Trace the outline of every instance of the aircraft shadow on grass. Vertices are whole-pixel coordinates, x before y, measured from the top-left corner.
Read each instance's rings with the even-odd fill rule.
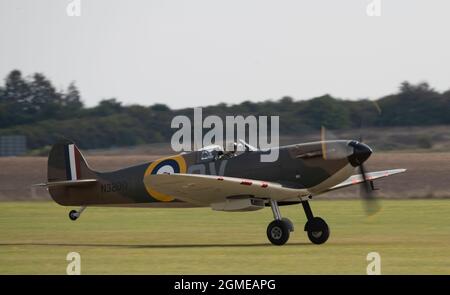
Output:
[[[215,248],[226,247],[230,248],[251,247],[274,247],[268,243],[260,243],[238,244],[103,244],[81,243],[0,243],[0,246],[45,246],[68,247],[92,247],[131,248],[146,248],[150,249],[177,248]],[[308,243],[292,243],[287,246],[313,246],[312,244]]]

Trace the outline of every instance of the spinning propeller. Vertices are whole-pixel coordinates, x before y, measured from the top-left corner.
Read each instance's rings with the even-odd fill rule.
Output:
[[[373,192],[374,188],[372,182],[366,175],[366,170],[363,163],[369,158],[372,153],[371,149],[368,145],[364,144],[361,135],[359,141],[354,140],[349,142],[347,147],[341,145],[335,144],[326,139],[326,134],[332,134],[323,127],[321,128],[322,158],[332,160],[347,157],[350,163],[354,167],[358,167],[361,177],[363,181],[361,185],[360,195],[364,203],[365,210],[368,216],[373,215],[378,212],[381,208]],[[332,139],[337,138],[333,135],[331,135]]]
[[[353,149],[348,146],[342,145],[342,143],[336,142],[338,139],[335,134],[329,131],[323,126],[321,128],[321,152],[323,159],[328,160],[337,160],[349,157],[353,153]]]
[[[363,164],[371,154],[372,150],[366,144],[362,143],[362,139],[360,136],[360,142],[352,141],[348,144],[354,147],[354,151],[353,155],[349,157],[350,163],[354,166],[359,168],[360,174],[363,180],[360,191],[361,198],[364,200],[364,205],[367,215],[373,215],[379,211],[381,207],[380,206],[377,199],[376,199],[373,191],[374,189],[373,184],[370,179],[366,176],[366,170]]]
[[[359,141],[351,141],[348,145],[350,148],[347,156],[351,165],[358,168],[363,181],[361,185],[360,193],[361,197],[364,202],[364,205],[367,215],[373,215],[379,211],[381,207],[373,192],[374,189],[372,181],[366,177],[366,170],[363,164],[369,157],[372,152],[371,148],[367,145],[363,143],[362,133],[363,125],[363,121],[361,118],[360,125],[360,134]],[[330,159],[330,152],[327,156],[328,147],[327,147],[325,135],[326,131],[323,126],[321,130],[322,152],[324,159]],[[375,100],[370,100],[376,110],[378,115],[383,111]],[[339,157],[343,155],[342,151],[338,151],[337,155]]]

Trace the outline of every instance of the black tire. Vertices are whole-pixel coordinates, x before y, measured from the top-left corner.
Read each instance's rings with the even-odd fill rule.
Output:
[[[293,232],[294,230],[294,225],[290,219],[286,218],[284,218],[283,216],[282,221],[286,222],[289,228],[290,232]]]
[[[267,232],[267,236],[269,240],[272,244],[280,246],[281,245],[283,245],[288,241],[290,233],[289,223],[283,220],[274,220],[268,225]]]
[[[78,220],[76,219],[80,216],[78,216],[78,212],[75,210],[71,210],[69,213],[69,218],[73,221]]]
[[[318,217],[314,217],[314,218],[308,221],[305,226],[305,230],[307,231],[308,237],[311,242],[315,244],[321,244],[325,243],[328,239],[330,234],[329,228],[327,224],[322,218]]]

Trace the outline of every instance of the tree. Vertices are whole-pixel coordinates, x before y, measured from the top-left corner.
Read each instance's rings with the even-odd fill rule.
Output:
[[[80,93],[74,82],[72,82],[68,87],[63,99],[63,103],[65,107],[70,109],[74,111],[77,111],[83,108],[83,102],[82,104]]]
[[[30,95],[30,88],[27,82],[22,76],[21,72],[18,70],[12,70],[5,80],[4,98],[6,102],[21,103],[27,101]]]
[[[26,123],[29,121],[26,113],[29,108],[31,95],[30,91],[30,87],[26,80],[22,78],[22,73],[18,70],[12,70],[5,80],[5,86],[0,97],[0,103],[2,107],[2,116],[0,120],[0,126],[4,127],[13,125]]]
[[[93,109],[93,113],[97,115],[104,116],[120,113],[122,110],[122,103],[118,101],[114,98],[109,98],[111,99],[105,99],[100,101],[98,105]]]
[[[435,91],[431,88],[430,87],[428,83],[424,82],[419,83],[415,85],[410,83],[406,81],[402,82],[399,89],[401,94],[407,94],[425,92],[432,92]]]
[[[33,75],[33,79],[30,86],[31,99],[30,106],[30,113],[36,117],[36,120],[42,120],[44,119],[61,117],[61,114],[58,114],[62,109],[63,102],[61,94],[57,92],[48,79],[42,74],[37,73]]]
[[[153,105],[149,108],[154,111],[163,112],[170,111],[170,109],[167,105],[158,103],[157,103]]]
[[[309,126],[316,128],[323,126],[334,129],[345,128],[350,127],[350,122],[348,109],[343,105],[342,101],[340,101],[327,94],[323,96],[315,98],[309,101],[307,106],[299,115],[303,116],[303,120],[306,120]]]

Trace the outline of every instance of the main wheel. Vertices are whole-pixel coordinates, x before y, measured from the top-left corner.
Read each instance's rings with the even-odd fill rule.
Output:
[[[79,216],[78,212],[75,210],[71,210],[69,213],[69,218],[73,221],[77,220],[77,219]]]
[[[305,230],[307,231],[308,237],[312,243],[317,244],[322,244],[326,242],[328,240],[330,232],[327,224],[322,218],[318,217],[314,217],[314,218],[308,221],[305,226]]]
[[[267,235],[270,242],[275,245],[282,245],[284,244],[288,241],[290,233],[290,228],[288,223],[284,220],[273,220],[268,226],[267,231]]]

